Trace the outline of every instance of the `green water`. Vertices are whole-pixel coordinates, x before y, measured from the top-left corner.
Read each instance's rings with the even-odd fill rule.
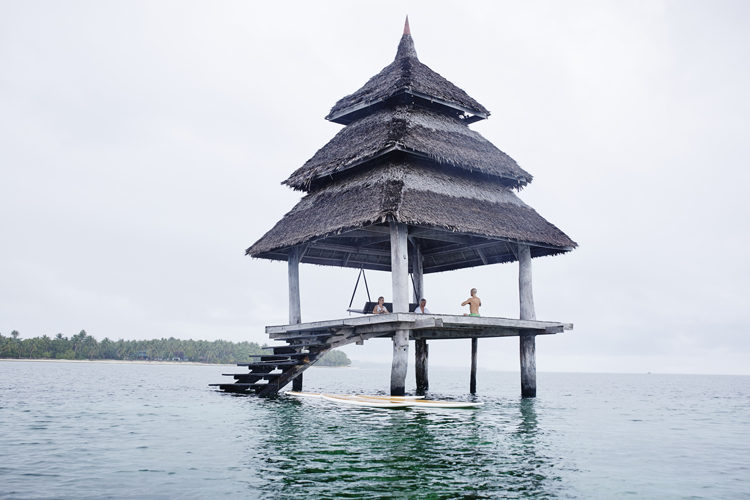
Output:
[[[479,372],[479,398],[487,404],[475,410],[381,410],[339,406],[323,400],[299,400],[289,397],[265,400],[216,392],[206,386],[232,368],[208,366],[33,362],[0,362],[0,498],[402,498],[749,498],[750,377],[563,374],[539,374],[539,398],[520,400],[517,373]],[[315,368],[305,373],[305,390],[378,392],[388,383],[388,366],[363,368]],[[467,399],[468,371],[432,368],[431,377],[432,397]]]

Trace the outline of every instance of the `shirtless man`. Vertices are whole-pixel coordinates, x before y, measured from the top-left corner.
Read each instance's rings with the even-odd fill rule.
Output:
[[[470,292],[471,297],[461,303],[461,307],[468,304],[470,308],[469,316],[476,316],[476,317],[480,316],[479,312],[479,308],[481,305],[481,300],[476,296],[477,290],[476,288],[472,288]]]

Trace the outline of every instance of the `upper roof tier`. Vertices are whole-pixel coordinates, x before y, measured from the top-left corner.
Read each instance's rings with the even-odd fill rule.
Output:
[[[395,60],[373,77],[361,88],[352,94],[341,99],[335,104],[326,118],[331,121],[345,125],[381,106],[392,101],[399,102],[416,102],[440,109],[463,119],[468,123],[487,118],[490,114],[488,110],[465,92],[419,61],[409,29],[407,20],[403,35],[399,44]]]

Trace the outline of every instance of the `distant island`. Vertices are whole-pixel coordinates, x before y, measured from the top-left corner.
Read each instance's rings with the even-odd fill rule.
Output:
[[[232,342],[220,340],[213,341],[176,339],[172,337],[149,340],[112,340],[105,338],[99,342],[84,330],[69,338],[60,333],[54,337],[44,336],[22,339],[18,331],[13,330],[9,336],[0,335],[0,358],[25,359],[101,360],[183,361],[219,364],[247,362],[250,355],[271,354],[269,350],[264,350],[259,344],[252,342]],[[347,355],[340,351],[330,351],[316,363],[316,366],[349,366],[351,362]]]

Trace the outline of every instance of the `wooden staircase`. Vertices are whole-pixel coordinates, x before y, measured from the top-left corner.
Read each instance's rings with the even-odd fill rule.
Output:
[[[417,332],[434,334],[436,330],[443,327],[443,319],[434,317],[423,317],[408,313],[396,313],[370,316],[266,327],[266,332],[272,340],[286,342],[287,345],[265,347],[272,353],[250,356],[259,359],[246,363],[238,363],[238,367],[247,367],[247,372],[222,374],[234,378],[234,382],[208,384],[227,392],[256,394],[260,396],[270,396],[275,394],[332,349],[353,343],[361,344],[370,339],[378,337],[391,337],[396,330],[408,329],[412,336]],[[472,323],[492,321],[487,318],[477,318],[457,317],[456,321],[463,323],[468,321]]]
[[[273,351],[268,354],[249,356],[258,359],[247,363],[238,363],[237,367],[247,367],[248,371],[239,373],[226,373],[221,375],[234,377],[234,383],[225,383],[209,384],[223,391],[237,393],[253,393],[259,396],[272,396],[317,361],[326,353],[334,347],[328,341],[332,335],[322,335],[315,333],[307,336],[298,336],[275,339],[285,341],[288,345],[262,348]]]

